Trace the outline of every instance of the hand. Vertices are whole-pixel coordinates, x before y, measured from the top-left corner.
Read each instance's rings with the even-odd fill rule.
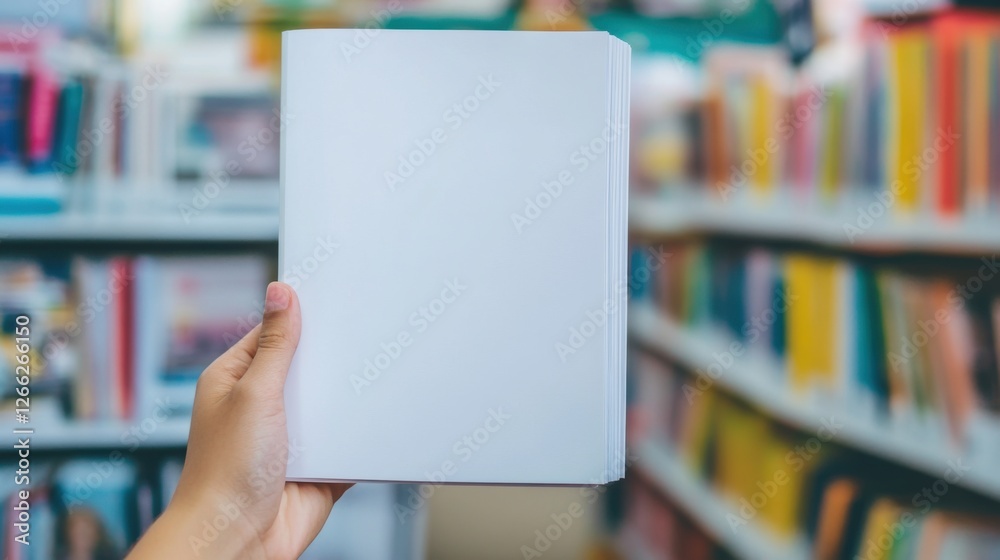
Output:
[[[300,335],[300,308],[294,291],[285,284],[273,283],[267,287],[263,322],[206,369],[198,381],[186,460],[176,493],[167,509],[129,555],[132,559],[177,558],[252,558],[285,559],[297,558],[321,530],[334,504],[351,485],[284,482],[289,449],[283,394],[284,382]],[[296,446],[291,445],[293,461]]]

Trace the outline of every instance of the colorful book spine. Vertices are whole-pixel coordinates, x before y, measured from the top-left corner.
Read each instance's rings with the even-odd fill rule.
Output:
[[[21,73],[12,71],[0,72],[0,165],[17,165],[21,160],[22,137],[20,132],[22,127],[21,110],[22,96],[24,81]]]
[[[689,330],[721,332],[750,351],[771,356],[775,364],[766,381],[784,383],[796,397],[806,401],[817,397],[884,428],[941,449],[961,449],[967,459],[986,464],[1000,457],[1000,291],[985,288],[976,266],[923,275],[845,258],[755,248],[732,248],[721,241],[678,243],[665,248],[674,256],[649,281],[650,288],[633,294],[633,301],[645,301]],[[632,250],[642,253],[649,250],[639,245]]]
[[[78,138],[80,130],[81,117],[84,109],[84,87],[82,83],[75,81],[71,81],[62,88],[59,100],[58,118],[56,122],[55,147],[55,159],[53,163],[53,169],[57,172],[64,175],[72,175],[78,168],[81,158],[81,152],[78,148]]]
[[[28,107],[25,131],[26,161],[28,171],[34,173],[50,172],[53,155],[54,135],[60,88],[57,78],[52,70],[39,63],[35,63],[29,72],[29,82],[27,103]]]

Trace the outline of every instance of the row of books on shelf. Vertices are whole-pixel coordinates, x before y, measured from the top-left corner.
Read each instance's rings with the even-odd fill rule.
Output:
[[[709,45],[700,67],[672,73],[668,65],[648,70],[659,78],[645,78],[646,84],[659,84],[664,101],[659,106],[637,102],[637,108],[651,107],[639,121],[633,175],[636,186],[677,183],[702,184],[721,201],[750,200],[762,206],[777,201],[873,218],[920,216],[978,218],[997,215],[1000,205],[1000,100],[1000,16],[990,12],[954,8],[929,17],[899,17],[867,20],[857,33],[817,49],[801,67],[794,67],[784,49],[765,46]],[[640,66],[637,96],[655,96],[655,86],[644,84]],[[678,79],[693,82],[697,76],[703,80],[704,88],[673,88]]]
[[[108,454],[57,461],[32,461],[30,474],[7,477],[0,487],[0,530],[3,538],[0,553],[5,560],[51,560],[55,559],[120,560],[168,505],[178,485],[183,465],[183,457],[175,453],[139,459],[120,451]],[[416,488],[371,484],[355,486],[340,499],[326,526],[301,556],[302,560],[351,559],[366,558],[381,559],[421,557],[415,545],[421,525],[418,521],[401,524],[395,513],[404,498],[416,493]],[[216,526],[187,537],[183,545],[191,546],[191,557],[208,557],[205,547],[211,542],[214,529],[224,530],[222,523],[215,519]],[[12,463],[0,463],[5,472],[14,473],[19,468]]]
[[[953,265],[946,270],[928,272],[920,266],[896,268],[873,261],[733,245],[717,242],[680,242],[660,249],[670,254],[655,271],[648,268],[648,247],[634,247],[632,269],[634,302],[649,304],[685,328],[723,340],[717,353],[703,364],[702,376],[736,375],[728,370],[737,361],[754,357],[769,365],[758,372],[762,381],[784,387],[792,397],[874,422],[898,437],[959,454],[977,465],[991,465],[1000,460],[1000,287],[1000,269],[989,260]]]
[[[190,411],[196,378],[207,365],[260,321],[265,284],[272,275],[272,264],[267,257],[252,255],[208,256],[140,256],[76,257],[37,259],[0,259],[0,386],[6,408],[15,406],[13,340],[18,317],[27,315],[31,329],[31,395],[35,421],[57,423],[68,420],[137,420],[152,414],[185,415]],[[50,411],[47,418],[38,418],[42,411]]]
[[[105,560],[124,558],[129,548],[163,510],[176,488],[183,462],[180,458],[137,461],[117,455],[93,459],[76,459],[68,461],[33,464],[30,474],[13,477],[0,490],[0,519],[3,529],[3,557],[9,560],[48,560],[58,558],[82,558]],[[15,465],[5,465],[10,473],[18,470]]]
[[[832,416],[825,427],[812,434],[793,432],[748,405],[711,388],[692,395],[695,377],[667,366],[659,357],[639,351],[632,363],[636,386],[631,411],[633,441],[654,441],[672,450],[686,469],[705,482],[726,506],[725,520],[716,520],[735,534],[767,528],[766,534],[780,543],[795,543],[804,537],[811,557],[823,560],[850,558],[938,559],[990,557],[1000,551],[1000,522],[995,505],[962,493],[952,486],[963,476],[961,464],[941,474],[939,480],[907,475],[894,466],[880,465],[838,447],[833,440],[838,428],[838,417]],[[636,511],[636,524],[647,528],[650,524],[648,507]]]
[[[274,85],[266,75],[247,68],[191,67],[192,54],[177,54],[177,61],[151,55],[125,59],[85,41],[68,39],[52,28],[31,38],[0,44],[0,215],[45,214],[76,207],[85,208],[135,201],[192,212],[203,210],[207,205],[270,208],[269,196],[277,191],[279,135],[287,120],[281,117]],[[18,28],[0,25],[3,36],[24,37]],[[242,46],[235,33],[227,48],[238,51]],[[231,189],[233,184],[263,188]],[[208,47],[197,41],[189,50]]]
[[[63,183],[83,174],[109,179],[123,174],[124,153],[130,142],[125,121],[149,92],[132,92],[132,86],[142,87],[132,81],[121,64],[112,64],[94,49],[81,43],[64,41],[55,32],[40,32],[29,39],[17,27],[1,27],[0,31],[7,37],[18,37],[18,41],[5,41],[0,48],[0,166],[11,175],[25,174],[46,176]]]

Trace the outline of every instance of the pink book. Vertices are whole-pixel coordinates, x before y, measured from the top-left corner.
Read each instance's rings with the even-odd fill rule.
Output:
[[[30,82],[25,125],[26,141],[26,154],[29,171],[45,171],[52,159],[53,139],[60,86],[53,70],[37,60],[32,62],[29,68],[29,78]]]

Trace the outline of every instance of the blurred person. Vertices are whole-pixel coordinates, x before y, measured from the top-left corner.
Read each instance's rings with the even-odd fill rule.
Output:
[[[352,484],[285,482],[285,474],[289,448],[283,393],[286,376],[300,336],[300,306],[294,291],[287,285],[276,282],[268,285],[262,322],[206,369],[197,384],[186,459],[176,492],[166,510],[135,546],[127,558],[134,560],[193,558],[227,559],[234,558],[296,559],[320,532],[334,504]]]

